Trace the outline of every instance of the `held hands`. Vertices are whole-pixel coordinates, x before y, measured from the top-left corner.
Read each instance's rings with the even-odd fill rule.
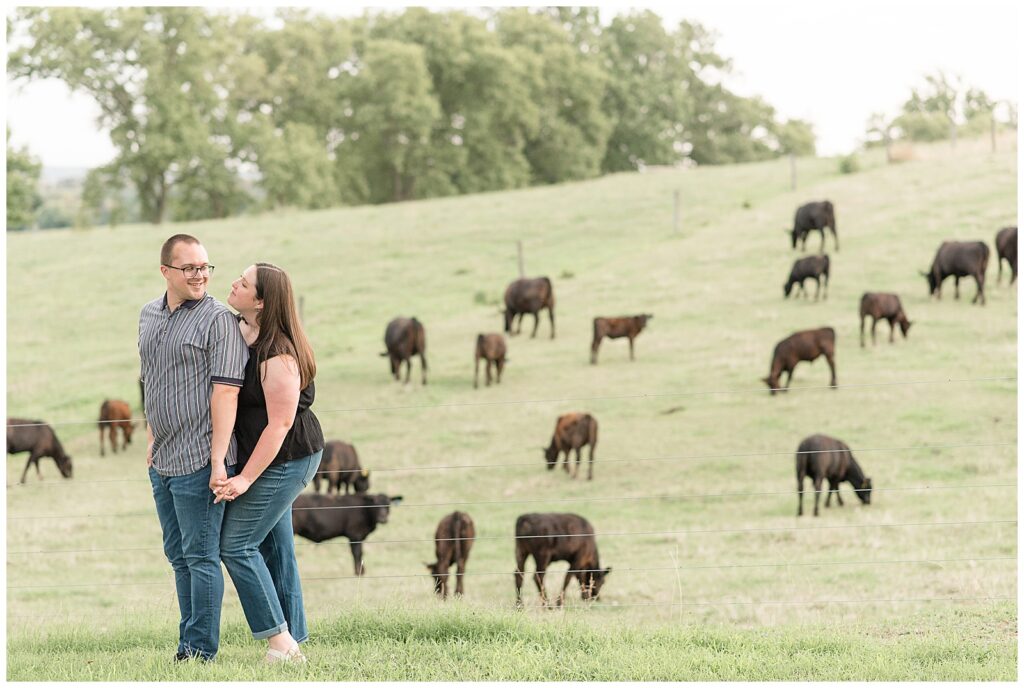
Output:
[[[242,475],[239,475],[228,479],[219,480],[217,485],[213,489],[216,496],[214,503],[218,503],[222,501],[232,501],[246,492],[252,483],[248,478]]]

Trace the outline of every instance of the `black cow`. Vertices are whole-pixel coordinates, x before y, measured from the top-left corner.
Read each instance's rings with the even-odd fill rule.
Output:
[[[830,262],[828,254],[801,258],[794,262],[789,276],[784,288],[784,299],[789,297],[794,285],[799,285],[799,289],[803,292],[805,298],[809,297],[804,283],[806,279],[814,279],[816,283],[815,299],[817,302],[821,288],[821,278],[824,277],[825,291],[824,298],[827,299],[829,279]]]
[[[805,250],[807,238],[811,231],[821,231],[821,243],[820,252],[823,252],[825,239],[825,228],[829,228],[833,235],[838,253],[839,247],[834,209],[833,205],[829,200],[819,202],[810,202],[798,208],[795,215],[793,228],[791,232],[792,248],[796,249],[798,241],[801,242],[801,250]]]
[[[542,309],[548,309],[551,328],[551,339],[555,338],[555,317],[554,313],[555,301],[552,284],[549,278],[545,277],[537,278],[521,278],[509,284],[504,295],[505,308],[503,312],[505,325],[504,331],[511,335],[521,333],[522,319],[526,313],[534,314],[535,322],[531,337],[536,337],[539,324],[539,314]],[[519,318],[517,329],[513,333],[512,328],[513,321],[518,314]]]
[[[866,477],[846,444],[840,440],[821,434],[816,434],[806,438],[799,444],[796,455],[796,468],[798,487],[798,517],[803,514],[803,487],[805,477],[810,476],[814,484],[815,494],[814,516],[819,516],[819,503],[823,480],[829,481],[829,491],[825,506],[829,508],[832,494],[835,493],[839,506],[844,506],[839,491],[839,484],[845,481],[851,483],[857,496],[864,504],[869,505],[872,487],[871,479]]]
[[[327,441],[324,448],[319,468],[313,479],[314,491],[319,493],[321,480],[326,481],[326,494],[339,493],[343,484],[347,495],[350,488],[356,493],[365,493],[369,487],[369,471],[361,467],[355,448],[350,444],[340,441]]]
[[[976,281],[978,290],[972,303],[977,303],[980,298],[981,305],[985,305],[984,285],[989,253],[988,245],[980,241],[945,241],[940,246],[928,272],[920,272],[928,280],[929,294],[941,299],[942,282],[951,275],[955,280],[955,298],[959,299],[959,282],[962,277],[973,277]]]
[[[385,337],[386,352],[379,354],[383,357],[389,357],[392,374],[396,380],[400,380],[400,367],[403,361],[407,366],[405,383],[409,383],[411,372],[411,358],[418,354],[421,360],[422,384],[427,385],[427,363],[425,357],[425,331],[423,325],[415,318],[404,318],[400,317],[392,320],[386,328]]]
[[[865,321],[868,316],[872,317],[871,335],[873,344],[876,344],[876,325],[879,320],[887,320],[890,326],[890,343],[894,342],[895,325],[899,325],[906,340],[912,322],[908,320],[897,295],[890,293],[877,293],[865,292],[862,297],[859,310],[860,320],[860,344],[863,349],[865,345]]]
[[[1012,226],[1001,229],[997,234],[995,241],[996,250],[998,258],[998,269],[997,284],[1001,284],[1002,267],[1002,263],[1005,258],[1011,270],[1011,276],[1010,285],[1015,282],[1017,275],[1017,226]]]
[[[20,480],[21,485],[25,483],[29,467],[34,464],[40,481],[42,477],[38,462],[40,458],[47,456],[53,457],[63,478],[72,478],[72,457],[66,454],[58,438],[50,426],[39,420],[28,420],[8,417],[6,435],[7,453],[11,455],[27,451],[30,453]]]
[[[633,316],[608,318],[604,317],[598,317],[593,319],[593,336],[591,352],[591,364],[596,364],[598,351],[601,342],[604,337],[612,339],[627,337],[629,342],[630,360],[634,360],[634,340],[645,327],[648,321],[654,317],[651,313]]]
[[[390,505],[396,505],[402,501],[402,496],[389,497],[384,494],[325,495],[304,493],[297,497],[292,506],[292,523],[294,533],[317,543],[341,536],[349,539],[355,567],[355,575],[362,576],[366,570],[363,563],[362,544],[377,525],[387,523]]]
[[[773,396],[777,391],[786,391],[790,384],[795,366],[801,361],[812,362],[820,356],[825,356],[831,371],[831,386],[836,388],[835,353],[835,331],[831,326],[817,329],[797,332],[778,343],[774,349],[769,377],[763,378]],[[779,389],[781,373],[788,373],[785,388]]]
[[[424,564],[433,576],[435,593],[446,599],[448,590],[449,567],[457,566],[455,595],[460,596],[464,595],[464,579],[468,557],[475,538],[474,522],[466,512],[455,511],[442,518],[435,531],[435,546],[436,562]]]

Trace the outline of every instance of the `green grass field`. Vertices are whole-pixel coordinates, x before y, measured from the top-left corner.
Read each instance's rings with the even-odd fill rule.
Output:
[[[954,156],[946,146],[920,147],[917,160],[889,167],[873,152],[858,175],[840,176],[835,159],[801,159],[799,191],[790,191],[788,161],[611,176],[585,183],[395,205],[267,215],[216,222],[8,235],[7,414],[51,421],[74,460],[74,479],[62,480],[51,460],[19,487],[25,454],[7,461],[8,678],[12,680],[266,680],[1012,679],[1016,678],[1017,290],[995,284],[996,258],[990,259],[986,307],[971,306],[975,284],[964,282],[960,302],[947,282],[942,301],[929,300],[922,276],[943,239],[993,239],[998,228],[1016,222],[1016,152],[961,142]],[[137,408],[137,318],[140,305],[162,293],[157,254],[164,238],[179,230],[200,236],[217,268],[210,293],[223,300],[235,275],[259,259],[288,268],[304,303],[304,318],[319,360],[316,411],[329,438],[354,442],[377,490],[406,498],[366,544],[367,577],[355,581],[346,540],[297,544],[312,635],[308,668],[264,669],[229,582],[221,656],[213,667],[172,667],[177,607],[145,474],[142,434],[125,454],[99,456],[95,419],[104,397],[124,398]],[[614,567],[597,605],[585,606],[573,584],[567,610],[543,610],[529,581],[524,612],[514,610],[512,526],[518,513],[573,510],[597,529],[602,565]],[[512,337],[503,384],[473,390],[472,351],[477,332],[501,331],[498,307],[505,285],[516,276],[516,239],[523,241],[527,275],[550,275],[556,289],[558,338]],[[845,507],[797,519],[793,452],[802,438],[818,431],[847,441],[877,489],[868,507],[843,485]],[[831,247],[832,283],[827,301],[783,300],[781,287],[797,254],[783,234],[798,204],[823,197],[835,202],[842,252]],[[462,602],[444,605],[434,599],[423,562],[433,560],[433,527],[455,505],[471,514],[478,530]],[[763,384],[774,343],[796,330],[826,325],[836,328],[839,390],[829,390],[825,363],[800,364],[789,394],[771,397]],[[593,483],[546,471],[541,453],[560,412],[589,410],[601,424]],[[392,382],[381,340],[389,318],[416,315],[427,327],[429,385]],[[891,346],[883,323],[877,347],[859,348],[857,304],[867,290],[898,292],[915,327]],[[588,364],[593,316],[654,313],[631,364],[625,341],[604,341],[597,367]],[[672,193],[679,188],[683,202],[680,233],[672,234]],[[556,593],[566,564],[555,564],[546,586]]]

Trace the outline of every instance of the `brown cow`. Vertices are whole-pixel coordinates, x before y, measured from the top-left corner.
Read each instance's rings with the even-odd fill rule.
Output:
[[[474,388],[478,388],[479,374],[479,363],[482,358],[485,362],[486,385],[490,387],[492,380],[491,367],[492,363],[495,369],[497,382],[500,385],[502,372],[506,362],[506,343],[502,334],[484,334],[480,333],[477,337],[474,356],[475,362]]]
[[[361,467],[355,448],[350,444],[337,440],[326,442],[319,467],[313,478],[314,491],[319,493],[321,479],[326,482],[325,494],[340,493],[341,484],[345,485],[345,494],[349,494],[350,485],[354,493],[366,493],[369,487],[369,471]]]
[[[762,379],[768,386],[772,395],[779,391],[786,391],[791,381],[794,369],[800,360],[811,362],[821,355],[825,356],[831,371],[830,386],[837,386],[834,355],[835,341],[835,331],[831,326],[817,329],[797,332],[778,343],[773,352],[770,375]],[[783,372],[788,374],[785,388],[779,389],[780,377]]]
[[[468,514],[457,510],[446,516],[439,522],[435,534],[435,545],[436,563],[424,564],[433,576],[435,593],[446,599],[448,592],[448,584],[449,570],[452,565],[457,565],[455,594],[461,597],[464,593],[464,579],[468,557],[475,538],[475,530],[473,522]]]
[[[872,487],[871,479],[866,477],[846,444],[840,440],[821,434],[816,434],[806,438],[799,444],[796,455],[796,467],[798,487],[798,517],[803,514],[803,487],[805,477],[810,476],[814,484],[815,496],[814,516],[819,516],[819,506],[822,484],[825,479],[829,482],[829,491],[825,505],[828,509],[834,492],[840,506],[844,505],[838,490],[841,482],[848,481],[854,487],[855,493],[864,504],[869,505]]]
[[[865,348],[865,321],[868,316],[872,317],[871,335],[873,344],[876,344],[876,325],[879,320],[887,320],[890,326],[890,343],[894,342],[895,325],[899,325],[906,340],[912,322],[908,320],[897,295],[890,293],[875,293],[867,292],[862,295],[859,312],[860,318],[860,346]]]
[[[531,513],[518,516],[515,527],[516,547],[515,551],[516,563],[515,581],[517,606],[522,606],[521,590],[527,557],[533,556],[536,567],[534,579],[545,607],[549,605],[544,584],[544,578],[547,567],[553,561],[568,561],[569,565],[557,603],[558,607],[563,604],[566,588],[573,577],[579,581],[583,600],[597,600],[601,589],[612,568],[601,569],[593,526],[584,518],[572,513]]]
[[[557,420],[555,429],[549,446],[543,449],[548,469],[552,470],[557,465],[560,453],[565,452],[564,471],[569,472],[570,451],[575,450],[576,454],[575,470],[571,473],[573,478],[577,477],[581,460],[581,451],[583,446],[589,445],[588,481],[593,479],[593,468],[594,454],[598,437],[598,423],[594,417],[586,413],[570,413],[559,416]]]
[[[385,337],[386,352],[379,354],[383,357],[389,357],[392,374],[396,380],[400,380],[400,367],[403,361],[407,366],[405,383],[409,382],[411,371],[411,358],[418,354],[421,360],[422,384],[427,385],[427,363],[425,357],[425,330],[421,323],[414,317],[410,319],[400,317],[392,320],[386,328]]]
[[[1012,226],[1003,228],[997,233],[995,241],[996,249],[998,260],[998,267],[997,284],[1001,284],[1002,268],[1002,263],[1005,258],[1011,270],[1011,285],[1016,281],[1017,273],[1017,226]]]
[[[38,478],[43,480],[38,462],[40,458],[47,456],[53,457],[63,478],[72,478],[72,457],[66,454],[58,438],[50,426],[39,420],[31,420],[8,418],[6,431],[7,453],[11,455],[26,451],[31,452],[20,480],[21,485],[25,483],[28,470],[31,465],[35,465]]]
[[[596,364],[598,351],[601,342],[604,337],[612,339],[627,337],[629,341],[630,361],[634,360],[634,340],[644,328],[649,320],[654,317],[650,313],[641,315],[611,318],[599,317],[593,319],[593,338],[591,350],[591,364]]]
[[[105,457],[104,440],[104,435],[108,433],[113,452],[117,454],[117,430],[121,429],[123,440],[122,449],[126,448],[131,441],[134,424],[131,420],[131,411],[127,401],[106,399],[101,405],[99,421],[100,445],[100,455]]]
[[[555,301],[552,284],[549,278],[545,277],[531,278],[521,278],[514,281],[507,286],[504,296],[505,308],[503,312],[505,324],[504,331],[512,335],[521,333],[522,319],[526,313],[534,314],[535,322],[531,337],[536,337],[539,324],[539,312],[544,309],[548,309],[551,328],[551,339],[555,338],[555,318],[554,311]],[[513,333],[512,324],[517,314],[519,317],[517,329]]]

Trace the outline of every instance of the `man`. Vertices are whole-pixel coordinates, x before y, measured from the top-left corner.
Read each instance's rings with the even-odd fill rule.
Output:
[[[214,504],[213,488],[235,464],[235,447],[232,433],[236,412],[238,391],[243,383],[248,351],[234,317],[226,307],[206,293],[212,269],[204,246],[194,237],[180,233],[168,239],[162,246],[160,271],[166,282],[166,294],[142,307],[139,325],[139,347],[148,441],[147,464],[163,538],[164,551],[173,568],[181,618],[176,659],[213,659],[218,649],[221,609],[224,586],[219,547],[224,502]]]

